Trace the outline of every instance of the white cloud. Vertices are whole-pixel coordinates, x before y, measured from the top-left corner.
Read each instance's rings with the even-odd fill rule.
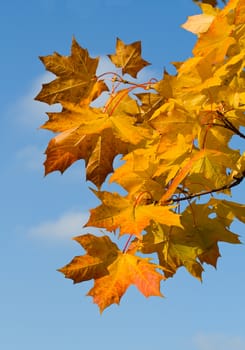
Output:
[[[223,334],[208,334],[200,333],[195,336],[193,340],[197,350],[215,350],[219,349],[226,350],[244,350],[245,348],[245,337],[237,336],[231,336]]]
[[[33,128],[37,128],[46,121],[47,118],[45,118],[47,111],[57,111],[61,109],[58,104],[52,106],[52,107],[45,103],[34,100],[35,97],[41,89],[42,84],[46,83],[54,79],[54,76],[50,73],[46,72],[34,80],[29,89],[24,95],[19,98],[13,108],[10,112],[14,113],[14,115],[17,115],[18,121],[25,126]]]
[[[76,236],[82,233],[83,225],[87,222],[89,213],[79,212],[71,212],[65,213],[59,217],[53,220],[48,220],[33,227],[29,229],[28,234],[33,237],[33,236],[52,240],[53,239],[63,239]]]
[[[89,233],[97,235],[101,235],[104,230],[92,227],[85,228],[83,227],[88,220],[89,216],[89,211],[87,212],[70,211],[63,214],[55,219],[51,220],[47,220],[30,228],[27,232],[30,237],[34,237],[43,239],[51,241],[56,240],[60,241],[65,239],[74,237],[82,234]]]

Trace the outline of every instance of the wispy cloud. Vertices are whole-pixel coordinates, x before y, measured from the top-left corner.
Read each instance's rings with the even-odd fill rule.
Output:
[[[83,228],[84,224],[88,221],[89,216],[89,212],[70,211],[64,213],[56,218],[42,222],[30,228],[27,232],[30,237],[34,237],[47,240],[61,240],[69,238],[86,233],[101,234],[102,230],[93,227],[87,228]]]
[[[73,211],[75,212],[69,212],[65,213],[57,218],[52,220],[48,220],[36,225],[36,226],[30,228],[28,232],[30,236],[53,240],[54,239],[64,239],[78,235],[82,233],[82,229],[83,225],[87,222],[88,218],[88,213]]]
[[[44,103],[34,100],[35,97],[41,89],[42,84],[46,83],[54,79],[54,76],[50,73],[46,72],[34,80],[25,94],[18,99],[16,103],[12,108],[15,116],[16,115],[19,123],[26,127],[37,128],[45,121],[45,116],[47,111],[57,111],[61,109],[57,104],[51,107]]]
[[[221,334],[210,334],[200,333],[195,336],[193,340],[197,350],[215,350],[219,349],[226,350],[244,350],[245,348],[245,337]]]

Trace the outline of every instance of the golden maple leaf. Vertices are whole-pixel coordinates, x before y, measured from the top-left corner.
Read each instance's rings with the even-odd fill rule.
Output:
[[[148,62],[141,58],[141,42],[139,41],[126,45],[123,41],[118,38],[117,37],[116,48],[116,53],[112,55],[108,55],[108,56],[113,63],[114,63],[116,67],[122,68],[122,73],[124,74],[129,73],[132,77],[136,78],[139,71],[146,66],[150,64]]]
[[[203,56],[207,57],[212,58],[213,64],[217,64],[223,61],[227,52],[231,45],[235,44],[236,42],[235,38],[232,35],[235,26],[231,22],[231,14],[227,14],[225,17],[223,12],[220,12],[213,20],[209,27],[207,31],[200,36],[193,50],[193,54],[196,56]]]
[[[101,109],[88,107],[62,101],[63,108],[62,112],[48,113],[49,119],[41,128],[51,130],[52,132],[61,132],[51,140],[46,151],[47,158],[45,162],[45,175],[56,170],[63,172],[74,162],[80,159],[84,159],[86,163],[86,169],[87,179],[91,181],[98,187],[103,183],[107,175],[113,170],[112,165],[113,160],[116,155],[126,153],[130,145],[135,145],[151,137],[151,132],[150,128],[144,125],[135,125],[136,118],[122,114],[116,110],[110,116]],[[106,154],[106,159],[103,155]]]
[[[164,178],[161,176],[158,177],[154,175],[159,166],[159,161],[156,156],[157,151],[157,147],[153,145],[146,148],[139,148],[136,150],[129,153],[122,158],[123,164],[119,168],[115,169],[113,173],[110,178],[110,182],[115,182],[119,184],[132,195],[135,195],[146,192],[146,193],[150,193],[151,198],[151,202],[158,201],[163,194],[164,190]]]
[[[184,228],[176,227],[168,227],[159,224],[153,225],[147,229],[147,234],[143,236],[143,241],[142,252],[147,254],[157,252],[160,264],[164,269],[166,278],[172,276],[180,266],[185,266],[188,271],[196,278],[201,279],[203,269],[202,265],[204,262],[212,265],[216,267],[217,260],[220,255],[217,243],[224,242],[236,244],[240,243],[239,237],[228,229],[234,217],[236,216],[244,221],[244,206],[240,206],[235,203],[230,204],[225,201],[216,201],[216,199],[212,199],[207,204],[199,204],[191,203],[181,215],[181,223]],[[218,217],[210,218],[211,214],[215,215],[217,211],[216,206],[219,207]],[[230,221],[226,221],[227,227],[223,225],[223,218],[230,218]],[[222,222],[220,219],[223,214]]]
[[[104,191],[93,191],[102,202],[102,204],[94,209],[90,209],[90,217],[85,227],[91,226],[105,228],[110,231],[115,231],[116,229],[120,229],[120,235],[127,234],[132,234],[139,238],[141,238],[142,231],[149,225],[152,220],[158,222],[168,225],[172,225],[181,226],[179,215],[171,211],[171,207],[165,206],[157,206],[153,204],[143,205],[139,203],[137,205],[137,199],[133,200],[122,196],[116,193],[112,193]]]
[[[82,256],[78,256],[74,257],[70,263],[63,267],[58,270],[64,274],[66,278],[70,278],[73,279],[74,283],[78,283],[95,278],[98,278],[108,274],[107,268],[117,257],[119,250],[116,245],[116,244],[112,242],[108,236],[98,237],[91,234],[87,234],[73,238],[76,242],[77,241],[88,253]]]
[[[55,80],[43,85],[42,89],[35,99],[50,104],[60,103],[62,101],[67,101],[77,103],[87,99],[89,103],[100,95],[103,91],[107,91],[109,89],[103,81],[97,81],[96,75],[96,70],[98,65],[99,59],[90,57],[87,50],[79,46],[79,45],[73,37],[70,56],[62,56],[56,52],[52,55],[41,57],[40,58],[47,70],[58,76]]]

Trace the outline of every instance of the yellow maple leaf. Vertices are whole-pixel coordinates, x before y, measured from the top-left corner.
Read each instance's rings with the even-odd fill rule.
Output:
[[[50,104],[59,103],[62,101],[67,101],[77,103],[87,99],[88,105],[93,99],[97,98],[100,93],[109,89],[103,81],[97,81],[96,75],[96,70],[98,65],[99,59],[90,57],[87,50],[79,46],[79,45],[73,37],[70,56],[62,56],[58,53],[40,58],[47,70],[58,76],[56,79],[43,85],[42,89],[35,99]]]
[[[210,25],[207,31],[200,36],[193,50],[193,54],[196,56],[208,57],[212,59],[213,64],[217,64],[223,61],[227,52],[231,45],[237,43],[232,34],[234,28],[234,24],[230,24],[230,15],[224,16],[222,10],[214,19]]]
[[[116,48],[116,53],[112,55],[107,55],[116,66],[117,67],[122,68],[122,73],[124,74],[129,73],[132,77],[136,78],[139,71],[146,66],[150,64],[150,63],[141,58],[141,42],[139,41],[126,45],[123,41],[118,38],[117,37]]]
[[[211,24],[215,16],[206,14],[198,14],[200,15],[196,15],[188,17],[188,19],[181,27],[195,34],[199,34],[204,33],[207,31]]]
[[[94,209],[90,209],[90,217],[85,227],[91,226],[105,228],[110,231],[120,230],[120,235],[127,234],[132,234],[140,238],[143,230],[149,225],[152,220],[158,222],[168,225],[172,225],[181,226],[180,221],[180,216],[171,211],[171,207],[165,206],[157,206],[153,204],[145,205],[137,204],[137,199],[133,200],[122,196],[116,193],[112,193],[104,191],[93,191],[102,202],[102,204]]]
[[[205,204],[200,204],[192,203],[186,208],[181,217],[181,222],[184,228],[174,227],[170,228],[163,225],[153,225],[147,229],[147,234],[143,236],[143,241],[142,252],[147,254],[155,252],[158,254],[159,262],[163,268],[166,277],[172,276],[180,266],[185,266],[188,271],[196,278],[201,279],[203,269],[202,265],[204,262],[212,265],[216,268],[217,260],[220,255],[217,243],[221,241],[229,243],[240,244],[239,237],[223,225],[223,217],[227,217],[231,211],[234,219],[236,212],[237,218],[245,210],[240,206],[233,206],[223,202],[220,202],[213,199]],[[219,205],[219,217],[210,218],[211,214],[215,215],[216,211],[215,205]],[[232,220],[228,223],[231,225]],[[223,214],[222,221],[220,219]],[[244,214],[242,219],[244,222]]]
[[[110,178],[110,182],[115,182],[121,185],[125,189],[133,195],[136,195],[145,191],[150,191],[152,201],[158,201],[163,193],[164,189],[164,182],[163,177],[156,178],[155,173],[158,168],[159,162],[156,157],[157,147],[153,145],[151,148],[150,146],[146,149],[142,149],[140,148],[127,154],[127,155],[122,158],[123,164],[114,171]]]

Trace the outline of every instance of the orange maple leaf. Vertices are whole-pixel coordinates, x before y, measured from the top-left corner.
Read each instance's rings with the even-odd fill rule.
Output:
[[[160,289],[160,282],[165,279],[163,275],[156,271],[157,265],[150,263],[148,259],[125,253],[119,253],[117,257],[108,268],[109,274],[95,280],[94,287],[89,291],[87,295],[93,297],[94,302],[99,306],[101,314],[104,309],[114,303],[119,304],[122,297],[130,285],[135,285],[142,294],[147,297],[152,296],[162,296]]]
[[[88,252],[82,256],[76,256],[69,264],[57,270],[64,274],[66,278],[72,279],[74,283],[78,283],[92,279],[95,279],[94,287],[86,294],[94,297],[94,303],[98,304],[101,312],[107,307],[114,303],[118,304],[122,296],[130,285],[134,284],[143,295],[147,297],[152,296],[161,296],[160,289],[160,281],[166,278],[156,270],[158,266],[149,262],[149,258],[141,258],[134,255],[120,252],[115,243],[112,242],[108,236],[97,237],[91,234],[87,234],[73,238]]]
[[[142,125],[138,126],[134,125],[136,120],[133,116],[117,115],[116,111],[110,116],[100,109],[82,106],[75,104],[62,101],[63,111],[58,113],[48,113],[49,119],[41,128],[51,130],[52,132],[61,132],[51,140],[46,151],[47,158],[45,162],[45,175],[56,170],[63,172],[74,162],[80,159],[84,159],[86,163],[86,173],[87,179],[91,181],[98,187],[103,183],[107,175],[113,170],[112,163],[115,156],[119,154],[124,154],[128,151],[130,144],[135,145],[151,137],[151,131],[149,127]]]
[[[146,66],[150,64],[150,63],[141,58],[141,42],[139,41],[126,45],[123,41],[118,38],[117,37],[116,48],[116,53],[112,55],[107,55],[116,66],[117,67],[122,68],[122,73],[124,74],[129,73],[132,77],[136,78],[139,71]]]

